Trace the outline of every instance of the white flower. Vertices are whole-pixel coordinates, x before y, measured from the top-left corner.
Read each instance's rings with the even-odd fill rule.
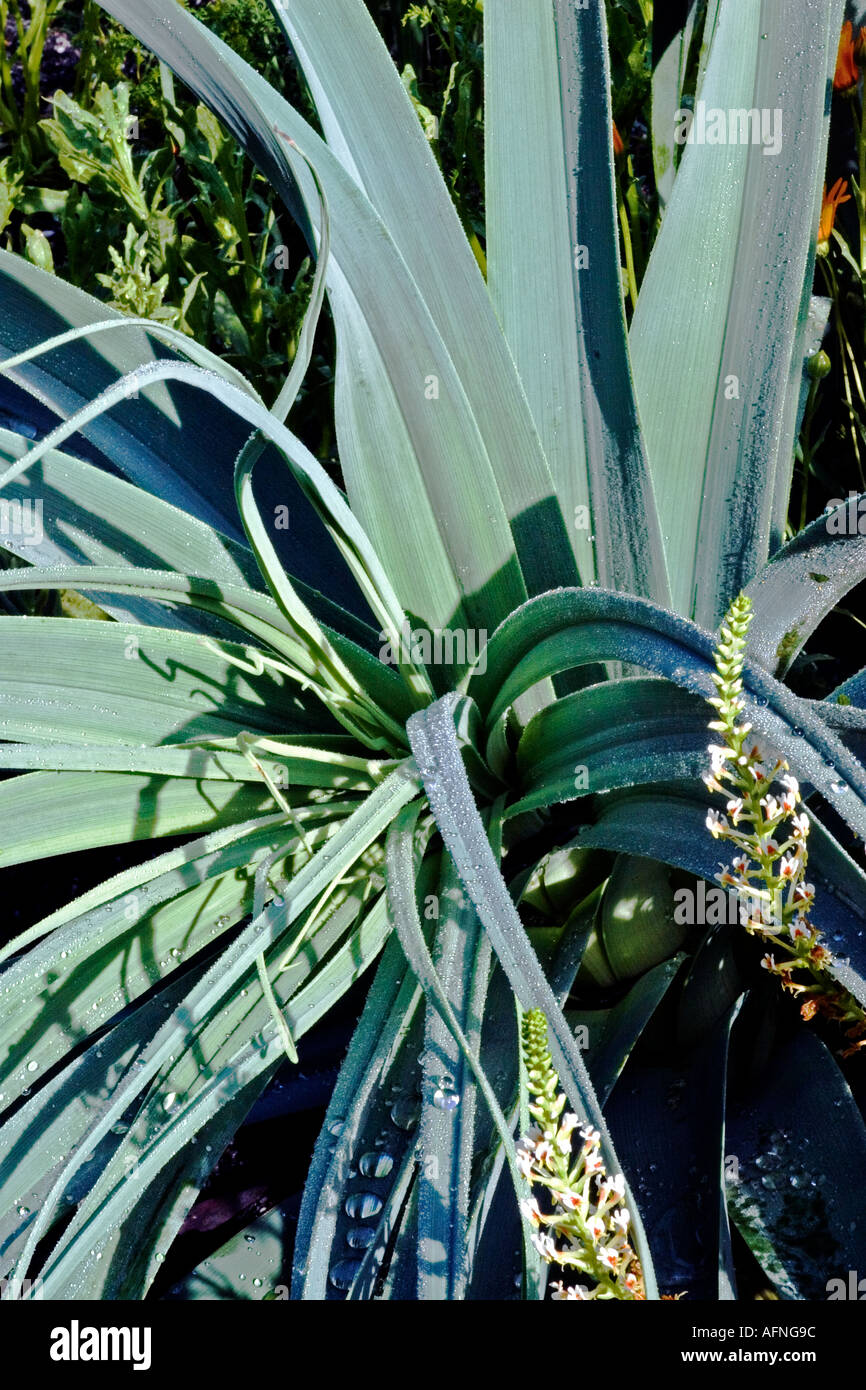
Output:
[[[795,838],[805,838],[809,832],[809,819],[807,813],[803,812],[792,816],[792,833]]]
[[[742,798],[732,798],[727,802],[726,809],[731,818],[733,825],[737,825],[744,808],[744,804]]]
[[[579,1194],[573,1191],[567,1190],[556,1194],[556,1202],[566,1210],[580,1210],[584,1204],[584,1201]]]
[[[562,1119],[555,1138],[555,1144],[560,1153],[567,1155],[571,1152],[572,1143],[571,1136],[574,1129],[579,1122],[577,1116],[571,1113],[566,1113]]]
[[[799,799],[799,784],[796,778],[787,773],[781,776],[779,780],[789,794],[793,796],[795,799]]]
[[[539,1164],[546,1165],[550,1163],[554,1156],[553,1147],[548,1139],[545,1138],[538,1141],[535,1148],[535,1156],[536,1160]]]
[[[614,1247],[610,1246],[602,1248],[598,1251],[599,1258],[603,1264],[612,1270],[616,1270],[620,1256],[620,1252]]]
[[[604,1178],[599,1187],[599,1208],[604,1207],[612,1194],[615,1200],[621,1200],[625,1193],[625,1179],[621,1173],[611,1177]]]
[[[767,918],[762,909],[757,909],[751,915],[744,907],[741,911],[741,921],[746,928],[756,934],[771,936],[777,935],[782,929],[783,924],[771,918]]]
[[[790,936],[792,941],[796,942],[802,940],[810,940],[812,934],[806,922],[802,917],[798,917],[790,926]]]
[[[546,1233],[532,1232],[531,1239],[533,1244],[538,1252],[545,1260],[550,1262],[554,1261],[557,1253],[555,1243],[552,1237]]]
[[[800,866],[799,855],[793,855],[786,853],[782,857],[777,869],[778,874],[785,879],[794,879],[799,872]]]
[[[774,956],[768,953],[763,958],[761,962],[761,967],[771,972],[775,971],[776,967]]]
[[[714,838],[724,836],[729,827],[726,817],[720,815],[714,809],[710,809],[707,814],[706,819],[706,825]]]
[[[521,1200],[520,1207],[522,1214],[534,1225],[540,1225],[542,1219],[542,1215],[536,1197],[529,1197],[531,1198]]]
[[[528,1179],[532,1176],[533,1168],[533,1155],[525,1149],[518,1148],[516,1152],[516,1165],[522,1176]]]
[[[604,1236],[606,1229],[606,1225],[604,1219],[600,1216],[596,1214],[587,1220],[587,1228],[594,1241],[597,1242]]]
[[[725,765],[728,758],[734,756],[733,750],[727,747],[712,744],[708,746],[711,762],[711,769],[714,776],[728,775]]]
[[[775,797],[771,793],[760,799],[760,807],[764,808],[766,820],[775,820],[781,813],[781,808]]]
[[[573,1300],[589,1301],[593,1296],[585,1286],[578,1285],[572,1286],[566,1286],[560,1281],[552,1284],[553,1293],[551,1298],[556,1301]]]
[[[743,753],[737,760],[739,765],[746,767],[753,780],[757,783],[765,783],[768,779],[766,765],[760,756],[760,750],[756,744],[750,752]]]
[[[630,1220],[630,1214],[627,1208],[620,1208],[612,1212],[610,1219],[614,1226],[619,1228],[625,1233],[627,1233]]]

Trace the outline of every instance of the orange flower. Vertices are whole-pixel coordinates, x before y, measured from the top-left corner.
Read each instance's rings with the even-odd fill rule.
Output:
[[[829,195],[825,184],[822,205],[818,238],[818,253],[822,255],[828,255],[830,238],[834,228],[837,209],[842,203],[852,200],[847,191],[848,185],[846,180],[840,178],[832,186]]]
[[[859,78],[859,72],[856,61],[852,21],[844,22],[838,48],[836,68],[833,84],[835,91],[850,93],[857,85]]]
[[[624,151],[624,144],[615,122],[612,122],[613,142],[614,156],[619,157]]]

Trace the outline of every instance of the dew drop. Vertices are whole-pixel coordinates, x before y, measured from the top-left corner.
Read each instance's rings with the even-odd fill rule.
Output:
[[[361,1156],[359,1163],[359,1168],[362,1175],[369,1178],[384,1178],[390,1173],[393,1167],[393,1159],[391,1155],[385,1152],[369,1152]]]
[[[391,1118],[395,1126],[406,1131],[413,1129],[417,1125],[420,1113],[420,1104],[415,1098],[401,1097],[396,1100],[391,1109]]]
[[[333,1266],[329,1273],[329,1281],[336,1288],[340,1290],[349,1290],[362,1262],[358,1259],[346,1259]]]
[[[345,1204],[345,1211],[348,1216],[354,1219],[364,1220],[378,1215],[383,1205],[382,1200],[376,1195],[372,1193],[355,1193],[348,1197]]]
[[[376,1233],[375,1228],[367,1226],[357,1226],[349,1229],[346,1235],[347,1244],[354,1249],[366,1249],[372,1244]]]
[[[450,1113],[457,1109],[460,1101],[460,1097],[456,1092],[437,1088],[433,1098],[433,1104],[441,1110]]]

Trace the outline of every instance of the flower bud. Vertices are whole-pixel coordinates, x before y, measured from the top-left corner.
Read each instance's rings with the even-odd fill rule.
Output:
[[[826,377],[831,370],[832,366],[831,360],[826,352],[820,350],[807,359],[807,371],[811,379],[817,381]]]

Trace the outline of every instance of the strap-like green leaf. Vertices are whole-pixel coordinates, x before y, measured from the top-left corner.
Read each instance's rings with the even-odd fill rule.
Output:
[[[514,477],[532,481],[521,488],[520,543],[526,542],[527,584],[540,589],[574,574],[573,565],[551,573],[549,560],[556,550],[553,520],[544,547],[527,530],[551,504],[552,486],[543,459],[528,473],[541,451],[525,412],[522,424],[514,411],[524,403],[500,337],[499,366],[489,366],[487,346],[472,342],[466,321],[466,296],[453,296],[452,319],[464,332],[478,388],[471,400],[456,361],[454,343],[446,341],[385,222],[334,153],[270,86],[182,7],[173,5],[170,26],[157,0],[106,0],[103,7],[128,26],[214,108],[283,194],[299,184],[314,223],[319,199],[308,168],[290,142],[295,141],[314,164],[330,208],[332,236],[329,292],[340,344],[337,401],[341,461],[355,512],[387,564],[404,606],[432,626],[446,627],[455,608],[449,593],[447,609],[416,555],[423,552],[438,577],[445,566],[471,606],[471,622],[490,630],[526,590],[493,469],[493,456],[514,460]],[[479,426],[481,405],[497,428],[489,442]],[[395,495],[406,500],[397,526],[390,521]],[[496,322],[488,307],[486,337],[495,340]],[[403,429],[392,432],[394,406],[399,412]],[[495,374],[503,379],[494,391]]]
[[[452,713],[454,697],[445,697],[426,710],[412,716],[408,729],[418,768],[442,837],[518,1000],[524,1008],[539,1007],[548,1018],[551,1052],[565,1092],[573,1108],[599,1130],[609,1172],[620,1169],[583,1059],[529,941],[497,865],[473,798],[459,751]],[[655,1294],[651,1262],[636,1207],[630,1198],[636,1242],[650,1297]]]
[[[628,355],[616,215],[605,6],[576,7],[567,0],[544,6],[533,0],[488,0],[485,9],[486,196],[489,288],[523,382],[568,524],[582,580],[666,601],[668,589],[660,531],[635,400]],[[524,101],[514,100],[517,89],[527,94]]]
[[[521,695],[542,679],[585,662],[618,659],[651,671],[706,699],[716,692],[712,682],[714,638],[687,620],[640,599],[594,590],[564,590],[532,600],[503,624],[488,643],[486,669],[471,678],[470,693],[481,701],[490,731]],[[785,756],[803,780],[810,781],[858,834],[866,835],[866,770],[831,728],[819,704],[800,699],[756,665],[747,662],[743,675],[749,720],[756,731]]]
[[[53,1209],[73,1175],[143,1089],[176,1054],[186,1055],[190,1031],[210,1015],[263,951],[267,951],[301,913],[372,844],[399,811],[417,792],[417,781],[409,763],[393,773],[292,880],[283,903],[266,908],[217,959],[147,1045],[136,1068],[121,1081],[104,1111],[94,1120],[87,1136],[69,1156],[29,1233],[16,1268],[17,1277],[23,1277],[40,1238],[51,1220]]]
[[[327,26],[314,0],[302,0],[276,10],[310,85],[329,146],[361,186],[399,249],[451,356],[489,457],[496,485],[511,523],[529,593],[537,592],[576,574],[566,532],[574,517],[556,499],[560,478],[545,458],[496,314],[452,203],[393,62],[361,0],[334,0]],[[463,483],[456,475],[470,467],[465,444],[448,469],[452,487]],[[400,485],[398,470],[385,456],[377,464],[389,486]],[[365,405],[347,375],[341,389],[357,411]],[[344,41],[334,44],[330,24],[338,26]],[[356,334],[356,351],[361,357],[366,333]],[[359,498],[366,518],[373,499]],[[366,463],[369,486],[381,488]],[[441,516],[444,499],[439,498],[434,512]],[[555,347],[550,341],[544,350],[552,359]],[[488,115],[488,132],[496,127]],[[490,507],[492,498],[478,498]]]
[[[768,557],[774,493],[767,480],[789,470],[796,414],[789,406],[789,390],[800,390],[799,328],[809,306],[803,284],[810,282],[826,149],[828,76],[835,60],[843,3],[781,7],[773,0],[722,0],[696,117],[641,290],[630,338],[636,385],[665,543],[675,609],[713,627],[730,601]],[[760,143],[746,143],[740,122],[748,112],[750,122],[765,120]],[[719,112],[725,124],[724,143],[710,143],[718,137]]]
[[[725,1116],[727,1056],[731,1024],[738,1008],[736,1004],[696,1049],[663,1056],[637,1053],[629,1062],[607,1105],[612,1130],[635,1171],[639,1172],[648,1239],[654,1254],[657,1280],[665,1293],[713,1301],[735,1297],[731,1286],[732,1266],[727,1215],[724,1199]]]
[[[706,830],[706,799],[695,794],[689,786],[662,786],[625,794],[618,793],[607,800],[596,823],[579,831],[578,844],[645,856],[678,867],[703,878],[715,889],[720,862],[719,849]],[[841,948],[831,967],[832,974],[853,995],[866,1005],[866,937],[863,933],[864,912],[859,906],[866,892],[866,876],[811,813],[810,872],[816,884],[816,922]]]
[[[452,1301],[465,1299],[469,1272],[467,1225],[476,1124],[477,1089],[459,1044],[433,1003],[428,1002],[425,1025],[420,1144],[426,1161],[418,1182],[418,1299]],[[467,903],[452,864],[447,860],[437,887],[438,919],[433,958],[443,990],[461,1026],[470,1049],[477,1054],[490,969],[490,946],[471,905]]]
[[[119,745],[138,748],[197,739],[230,739],[245,730],[273,736],[293,728],[324,727],[315,706],[277,665],[255,664],[249,648],[170,629],[80,619],[72,623],[56,618],[4,617],[0,623],[0,733],[4,739],[44,744]],[[0,584],[12,575],[26,583],[29,571],[3,572]],[[34,571],[38,583],[49,581],[44,572]],[[67,574],[87,575],[87,568]],[[138,571],[119,571],[135,577]],[[268,601],[261,597],[261,612]],[[55,584],[57,571],[49,571]]]
[[[82,431],[131,480],[238,540],[243,539],[233,503],[229,468],[220,476],[213,463],[236,440],[235,453],[245,437],[228,414],[205,408],[188,393],[172,393],[164,383],[146,397],[124,400],[111,416],[95,418]],[[83,338],[11,371],[11,378],[62,417],[71,416],[131,370],[173,353],[151,341],[145,328],[132,328],[100,334],[93,344]],[[0,324],[0,352],[5,359],[70,329],[123,317],[94,297],[5,250],[0,250],[0,275],[4,310]]]
[[[749,632],[749,650],[754,659],[777,677],[782,678],[819,624],[866,575],[866,536],[858,531],[861,499],[866,511],[866,500],[855,494],[832,512],[817,519],[795,537],[759,572],[746,591],[753,601],[754,616]]]
[[[783,1300],[823,1301],[861,1297],[858,1283],[866,1262],[861,1196],[866,1180],[866,1125],[835,1059],[819,1037],[802,1027],[782,1040],[770,1063],[737,1098],[729,1113],[729,1149],[739,1160],[738,1178],[727,1187],[731,1216],[776,1293]],[[742,1038],[744,1048],[752,1047],[752,1036]]]
[[[652,127],[653,163],[656,189],[662,211],[670,199],[681,149],[674,140],[677,111],[681,109],[696,23],[702,0],[675,0],[652,15]]]
[[[394,821],[389,831],[386,853],[389,911],[408,963],[460,1049],[461,1056],[483,1096],[510,1169],[516,1198],[525,1196],[525,1185],[517,1168],[511,1126],[503,1114],[477,1053],[480,1020],[467,1013],[470,1036],[465,1032],[432,959],[422,931],[416,905],[413,840],[418,808],[409,805]],[[450,1199],[464,1209],[456,1233],[449,1233],[440,1250],[419,1249],[419,1295],[436,1298],[446,1297],[448,1289],[456,1289],[458,1298],[465,1289],[465,1254],[467,1193],[450,1192]],[[453,1166],[446,1177],[446,1192],[456,1178],[469,1179],[464,1169],[470,1158],[471,1136],[465,1135],[458,1117],[458,1144],[445,1143],[445,1150]],[[442,1243],[447,1206],[434,1224],[429,1216],[419,1218],[419,1234],[426,1235],[433,1229]],[[486,974],[488,957],[469,948],[473,967],[477,963]],[[424,1266],[434,1258],[446,1264],[437,1281],[435,1271]],[[452,861],[461,881],[466,882],[456,859]],[[434,1200],[435,1192],[427,1191],[426,1201]],[[419,1210],[424,1197],[419,1193]]]
[[[362,1264],[379,1265],[394,1231],[397,1215],[391,1202],[402,1203],[404,1187],[398,1172],[415,1150],[417,1141],[413,1094],[402,1089],[414,1079],[417,1057],[413,1055],[410,1068],[406,1054],[407,1040],[417,1049],[420,987],[406,971],[404,957],[396,936],[392,936],[384,953],[340,1073],[311,1162],[295,1238],[293,1268],[293,1297],[317,1300],[340,1296],[336,1284],[329,1279],[330,1269],[344,1258],[354,1261],[340,1285],[363,1276]],[[380,1183],[348,1183],[353,1159],[360,1159],[365,1135],[375,1137],[385,1110],[390,1138],[383,1163],[374,1165],[385,1169],[391,1159],[387,1199],[381,1193]],[[358,1226],[358,1219],[344,1209],[352,1193],[360,1197],[367,1191],[383,1204],[374,1227],[363,1227],[363,1241],[374,1231],[366,1252],[350,1245],[347,1253],[340,1237]],[[390,1114],[385,1097],[393,1098]]]

